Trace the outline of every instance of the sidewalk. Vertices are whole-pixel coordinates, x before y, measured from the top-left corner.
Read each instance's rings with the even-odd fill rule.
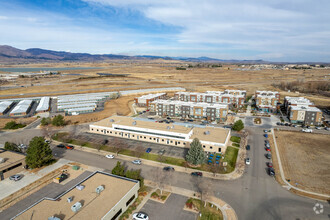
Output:
[[[234,210],[229,204],[218,198],[212,196],[209,200],[206,200],[211,203],[212,203],[220,209],[223,215],[223,219],[226,220],[236,220],[237,218],[236,212]],[[164,190],[172,193],[181,195],[185,196],[189,198],[193,198],[200,199],[199,195],[196,196],[197,193],[194,191],[182,188],[166,185],[164,188]],[[145,180],[145,185],[148,186],[152,187],[156,187],[155,183],[149,180]],[[143,206],[141,206],[135,211],[139,211]]]
[[[21,172],[19,173],[24,175],[24,176],[22,180],[16,182],[12,181],[8,178],[0,182],[0,200],[1,200],[14,193],[24,187],[36,181],[51,172],[61,167],[66,164],[67,164],[72,161],[70,161],[65,159],[60,159],[59,161],[52,165],[48,166],[41,170],[36,173],[31,173],[28,171]]]
[[[225,180],[233,180],[238,178],[241,177],[244,172],[245,167],[244,162],[244,149],[242,146],[238,153],[238,158],[236,164],[235,170],[232,172],[228,174],[214,174],[210,172],[202,171],[200,172],[203,172],[203,176],[206,177],[214,179]],[[164,163],[157,162],[152,160],[140,159],[141,160],[143,164],[151,166],[158,167],[162,168],[166,166],[170,166],[174,167],[176,171],[187,173],[189,174],[193,172],[199,171],[199,170],[188,168],[183,167]],[[104,156],[108,154],[111,154],[111,152],[100,150],[99,152],[97,149],[79,146],[80,145],[75,145],[71,144],[76,148],[73,149],[95,154],[102,155]],[[136,157],[128,156],[120,154],[119,153],[117,157],[115,154],[115,158],[122,160],[128,161],[132,161],[137,159]],[[59,144],[62,143],[55,140],[51,141],[55,144]]]

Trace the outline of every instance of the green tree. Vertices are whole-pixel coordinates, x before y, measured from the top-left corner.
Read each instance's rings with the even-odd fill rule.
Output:
[[[205,153],[200,142],[197,138],[195,138],[190,145],[190,148],[186,156],[186,161],[194,165],[198,165],[201,164],[205,161],[206,157]]]
[[[54,117],[52,121],[52,125],[57,126],[64,126],[65,124],[64,117],[62,115],[58,115]]]
[[[5,144],[4,149],[16,152],[22,152],[20,148],[14,143],[9,142],[5,142]]]
[[[29,148],[27,150],[27,154],[25,160],[27,165],[31,168],[38,168],[51,163],[53,160],[52,151],[48,143],[45,143],[45,139],[42,137],[33,137],[29,144]]]
[[[243,124],[242,120],[239,120],[235,122],[232,128],[233,130],[238,131],[242,131],[240,130],[244,129],[244,122]]]
[[[7,123],[6,124],[4,128],[5,129],[16,129],[25,127],[25,125],[16,123],[14,120],[12,121],[11,121]]]
[[[125,176],[125,166],[121,164],[122,163],[118,161],[116,165],[112,170],[112,174],[121,176]]]
[[[48,118],[42,118],[41,123],[42,126],[44,126],[48,125],[52,123],[52,121],[50,117],[46,117]]]

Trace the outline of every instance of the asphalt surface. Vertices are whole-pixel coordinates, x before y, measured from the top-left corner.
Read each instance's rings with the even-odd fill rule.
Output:
[[[164,204],[152,200],[148,200],[147,202],[140,211],[143,212],[147,213],[150,219],[165,220],[172,220],[176,219],[183,220],[195,220],[197,217],[197,213],[195,213],[183,210],[185,203],[189,198],[187,197],[172,193]]]
[[[330,213],[330,208],[328,203],[318,201],[311,199],[298,196],[288,191],[277,183],[273,177],[268,176],[266,169],[266,162],[269,161],[265,156],[263,129],[271,128],[271,119],[267,119],[263,120],[263,124],[259,126],[253,125],[253,117],[246,117],[245,121],[245,125],[250,135],[248,143],[252,146],[247,156],[251,158],[251,165],[248,165],[243,176],[238,179],[229,181],[208,179],[203,177],[211,186],[214,191],[214,195],[230,204],[234,209],[239,219],[265,219],[292,219],[296,220],[309,219],[329,219]],[[118,159],[108,159],[102,156],[76,150],[69,150],[54,148],[53,152],[58,157],[64,158],[104,169],[111,170],[115,165]],[[194,179],[188,174],[174,171],[170,184],[180,187],[192,190],[196,190],[194,186]],[[142,174],[146,179],[155,180],[153,174],[154,167],[143,165],[135,165],[129,162],[125,162],[127,168],[142,169]],[[31,129],[10,134],[6,133],[0,134],[0,142],[14,137],[12,136],[20,134],[33,137],[42,131],[35,129]],[[323,204],[323,213],[317,215],[312,209],[317,202]]]

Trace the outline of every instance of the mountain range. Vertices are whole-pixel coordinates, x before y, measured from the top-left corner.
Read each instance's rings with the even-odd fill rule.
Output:
[[[161,56],[139,55],[133,56],[110,54],[99,54],[79,53],[75,53],[60,51],[56,51],[37,48],[32,48],[24,50],[19,49],[11,46],[5,45],[0,45],[0,63],[19,63],[56,62],[69,62],[73,61],[88,62],[102,61],[111,60],[154,60],[158,59],[169,60],[177,60],[189,62],[208,62],[231,63],[269,63],[262,60],[225,60],[206,57],[190,58],[192,57],[175,57]]]

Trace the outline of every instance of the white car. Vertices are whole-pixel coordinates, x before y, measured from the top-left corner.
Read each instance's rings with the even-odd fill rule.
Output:
[[[308,133],[312,133],[312,129],[302,129],[302,131]]]
[[[147,214],[146,213],[138,212],[139,213],[134,213],[133,216],[133,220],[149,220],[149,218]]]
[[[133,160],[132,163],[137,165],[141,165],[141,160],[137,159],[138,160]]]
[[[114,157],[114,155],[108,154],[110,155],[106,155],[105,157],[111,159],[115,158]]]
[[[245,164],[246,163],[248,165],[250,165],[250,161],[251,163],[250,158],[246,158]]]

